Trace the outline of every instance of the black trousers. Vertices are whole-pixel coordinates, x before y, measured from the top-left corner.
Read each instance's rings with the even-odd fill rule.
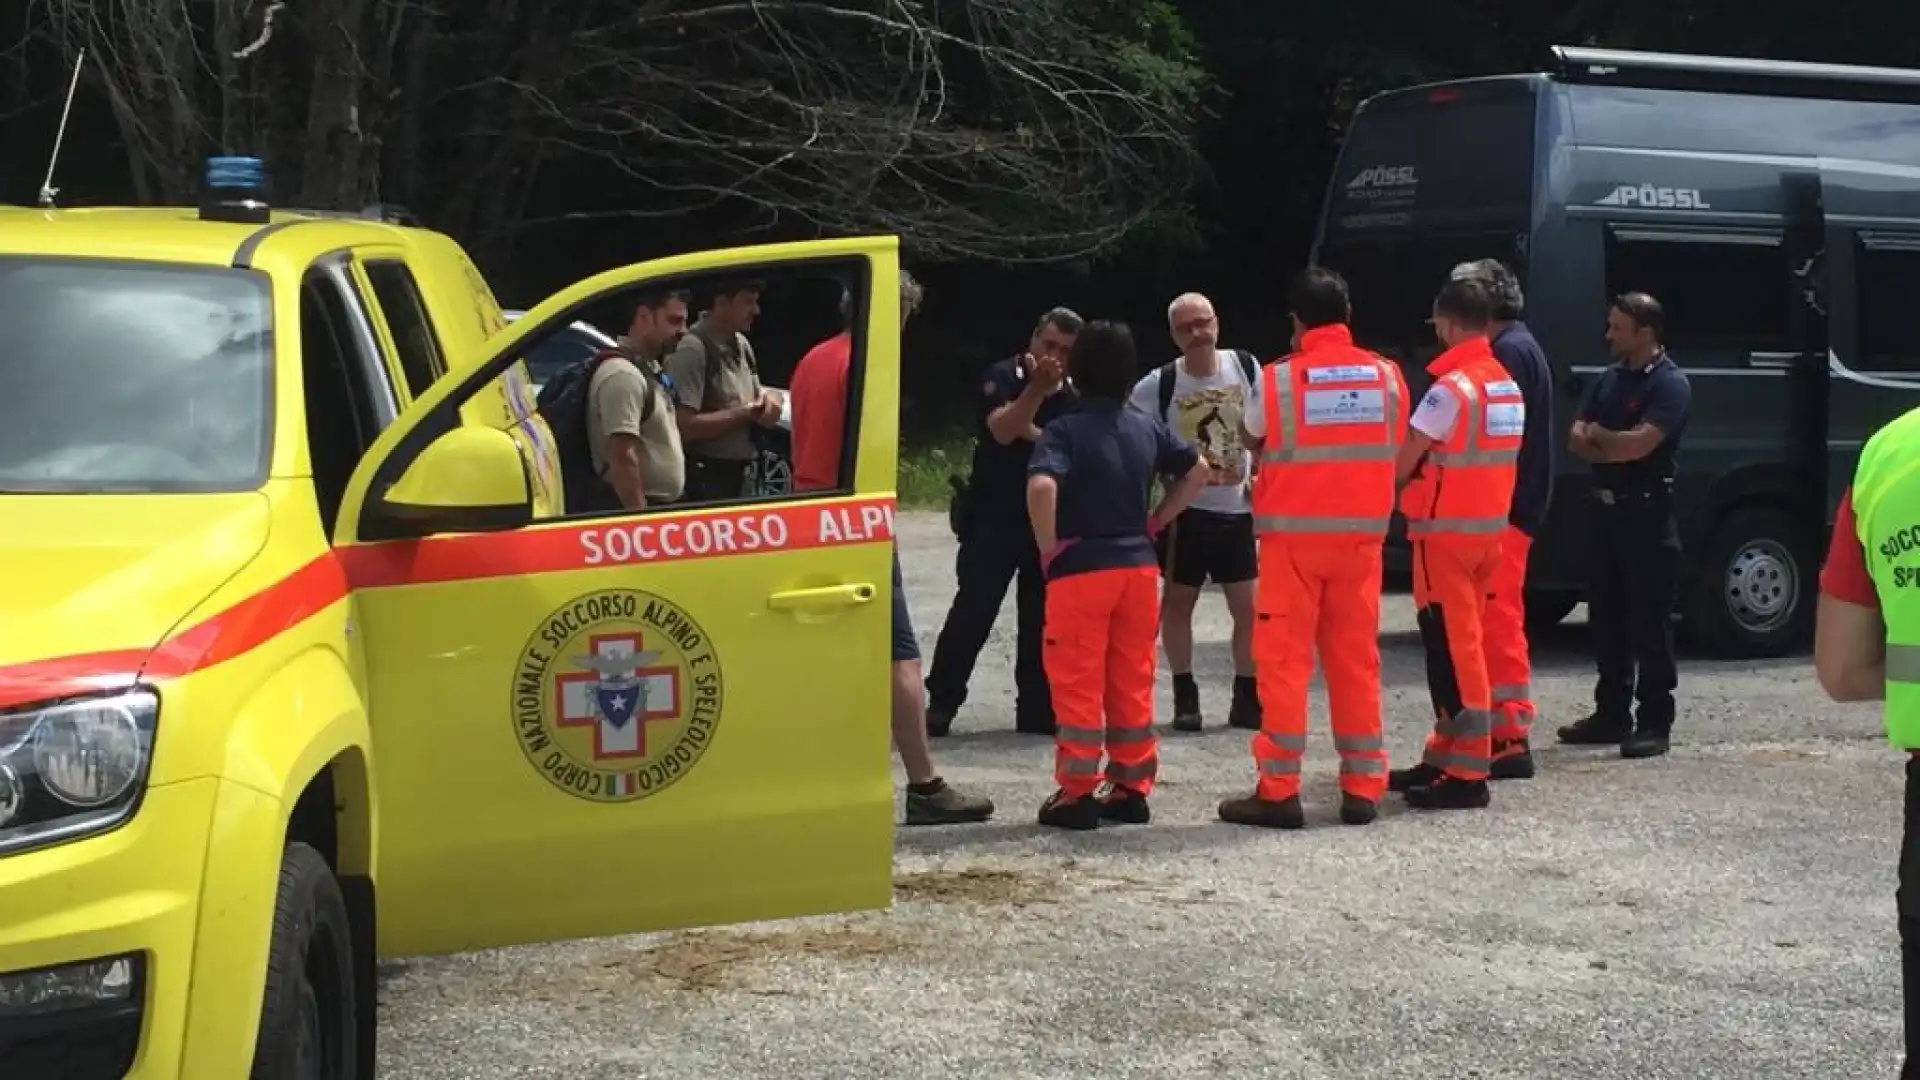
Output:
[[[1598,677],[1595,688],[1596,711],[1603,717],[1653,733],[1669,734],[1674,721],[1677,672],[1671,616],[1674,604],[1680,552],[1679,532],[1669,493],[1623,493],[1611,504],[1596,505],[1589,543],[1591,558],[1587,595]],[[1637,717],[1631,709],[1637,700]]]
[[[980,652],[989,637],[1010,584],[1017,578],[1016,723],[1020,726],[1049,726],[1054,722],[1051,698],[1042,660],[1045,601],[1045,583],[1032,533],[1023,517],[1014,522],[974,521],[959,545],[956,561],[957,591],[936,643],[926,682],[930,709],[956,713],[967,698],[968,685]]]

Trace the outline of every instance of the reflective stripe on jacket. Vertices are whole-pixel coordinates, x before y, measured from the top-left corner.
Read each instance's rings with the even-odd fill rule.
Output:
[[[1435,376],[1434,390],[1453,396],[1457,408],[1455,421],[1447,439],[1434,445],[1414,478],[1402,493],[1400,506],[1408,521],[1409,538],[1494,537],[1506,527],[1517,473],[1517,461],[1525,427],[1525,408],[1520,389],[1493,355],[1486,337],[1475,337],[1442,353],[1427,369]]]
[[[1886,631],[1884,727],[1890,743],[1903,750],[1920,750],[1920,408],[1905,413],[1876,432],[1863,446],[1853,479],[1851,496],[1857,532],[1879,603]]]
[[[1264,442],[1252,492],[1252,511],[1257,532],[1329,539],[1383,538],[1386,534],[1394,503],[1394,464],[1407,414],[1406,387],[1399,369],[1389,361],[1355,346],[1346,325],[1312,328],[1301,336],[1301,351],[1263,369]]]

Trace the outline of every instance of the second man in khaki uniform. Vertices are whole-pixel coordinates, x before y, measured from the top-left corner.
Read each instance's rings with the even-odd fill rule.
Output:
[[[746,335],[759,311],[760,281],[723,283],[715,292],[711,303],[668,357],[666,364],[677,406],[677,423],[686,458],[685,502],[702,502],[733,499],[742,496],[747,473],[757,454],[753,428],[777,426],[782,409],[780,392],[760,385],[753,349]]]

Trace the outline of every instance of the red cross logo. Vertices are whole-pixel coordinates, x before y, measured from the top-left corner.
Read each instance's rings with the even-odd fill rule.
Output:
[[[680,711],[679,671],[676,667],[655,665],[661,654],[642,651],[640,633],[590,636],[590,655],[574,658],[576,666],[589,669],[557,675],[558,725],[564,728],[594,728],[593,757],[595,761],[644,758],[646,754],[646,727],[649,722],[678,718]]]

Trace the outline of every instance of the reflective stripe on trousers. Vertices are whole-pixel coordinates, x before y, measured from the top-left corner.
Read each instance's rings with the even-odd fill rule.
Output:
[[[1414,591],[1436,721],[1422,757],[1426,763],[1459,780],[1486,780],[1492,754],[1492,689],[1488,677],[1483,630],[1487,597],[1500,560],[1498,542],[1437,544],[1416,540],[1413,553]]]
[[[1889,643],[1885,647],[1885,678],[1889,682],[1920,684],[1920,645],[1898,644]]]

